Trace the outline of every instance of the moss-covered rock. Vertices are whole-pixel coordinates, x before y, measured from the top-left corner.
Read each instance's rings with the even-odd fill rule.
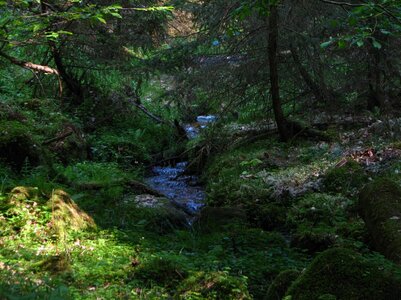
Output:
[[[278,275],[271,284],[267,292],[267,294],[265,298],[267,300],[282,300],[291,284],[299,277],[300,273],[299,271],[295,270],[287,270],[278,274]]]
[[[126,197],[120,208],[123,210],[127,220],[124,223],[124,227],[134,226],[134,228],[139,225],[143,225],[146,230],[160,234],[167,234],[177,230],[189,228],[188,216],[185,212],[177,208],[167,198],[144,194],[135,196],[131,195]]]
[[[156,232],[160,234],[164,234],[169,233],[175,230],[180,229],[188,228],[189,224],[188,222],[187,215],[182,211],[178,209],[171,205],[162,206],[153,208],[148,208],[148,216],[146,222],[146,229]]]
[[[200,215],[194,224],[194,228],[204,232],[218,231],[223,229],[227,226],[237,224],[242,224],[246,223],[246,214],[243,210],[239,208],[217,207],[206,207],[201,211]]]
[[[395,273],[396,271],[395,267],[388,262],[384,262],[380,257],[372,257],[368,258],[364,257],[358,253],[348,249],[335,248],[326,251],[317,256],[310,265],[292,285],[286,293],[293,300],[313,300],[329,294],[335,297],[339,300],[362,299],[400,299],[401,295],[401,278],[399,273]]]
[[[13,188],[10,193],[9,202],[14,205],[25,201],[29,199],[29,200],[36,201],[38,200],[39,191],[37,187],[18,186],[18,187]]]
[[[90,228],[94,228],[95,224],[94,220],[85,212],[78,207],[78,206],[65,191],[61,190],[54,190],[48,204],[48,206],[52,208],[52,213],[51,228],[58,237],[63,241],[66,235],[69,230],[77,231],[84,230]]]
[[[356,193],[366,182],[368,177],[363,169],[357,162],[351,160],[340,167],[335,167],[329,170],[326,175],[323,181],[324,186],[326,191],[333,193],[342,193],[348,195],[352,195]]]
[[[178,289],[175,299],[212,299],[229,300],[233,299],[240,300],[252,299],[247,289],[246,279],[243,277],[235,277],[228,274],[228,272],[197,272],[182,282]]]
[[[398,263],[401,263],[401,188],[398,184],[391,180],[386,178],[380,178],[369,184],[361,191],[358,205],[360,214],[364,220],[370,236],[372,245],[376,250],[381,252],[388,258]]]

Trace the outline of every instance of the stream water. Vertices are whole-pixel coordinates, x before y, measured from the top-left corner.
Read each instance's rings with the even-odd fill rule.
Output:
[[[189,214],[196,214],[204,204],[205,194],[203,187],[199,183],[198,176],[186,175],[185,170],[188,162],[180,162],[173,166],[155,166],[152,170],[153,175],[145,179],[148,186],[164,195],[173,202]],[[216,118],[215,116],[210,115],[208,116],[198,116],[195,123],[184,125],[189,139],[196,138],[199,134],[199,132],[209,124],[215,122]]]

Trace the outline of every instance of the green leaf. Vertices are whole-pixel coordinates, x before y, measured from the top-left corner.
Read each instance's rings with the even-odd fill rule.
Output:
[[[329,47],[332,43],[334,41],[331,40],[320,44],[320,47],[324,49],[325,48]]]
[[[101,16],[95,16],[96,19],[102,23],[107,24],[106,20]]]
[[[338,46],[340,49],[344,49],[346,46],[346,42],[343,40],[339,40],[338,42]]]
[[[115,12],[111,12],[110,15],[120,19],[122,19],[122,17],[119,13]]]
[[[375,38],[373,41],[373,47],[377,49],[381,49],[382,47],[382,46]]]
[[[174,10],[174,7],[172,6],[161,6],[157,7],[152,7],[138,8],[134,8],[134,10],[141,11],[170,11]]]
[[[362,47],[364,45],[364,41],[362,40],[357,40],[356,43],[358,47]]]

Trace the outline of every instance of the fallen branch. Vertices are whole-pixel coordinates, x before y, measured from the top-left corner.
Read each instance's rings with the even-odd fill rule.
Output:
[[[152,189],[145,184],[138,181],[132,180],[127,181],[125,180],[116,180],[114,181],[105,183],[97,182],[92,182],[80,183],[75,185],[78,189],[83,190],[99,190],[106,187],[115,186],[123,186],[128,187],[133,189],[139,194],[147,194],[158,197],[164,197],[166,196],[157,191]]]
[[[58,70],[51,67],[45,65],[41,65],[30,62],[24,61],[19,60],[4,53],[5,52],[0,52],[0,56],[5,58],[14,64],[24,68],[30,70],[43,73],[46,74],[51,74],[59,76],[59,74]]]
[[[68,137],[74,133],[72,130],[70,131],[69,131],[61,135],[45,141],[41,144],[44,145],[48,145],[54,142],[56,142],[64,139]]]
[[[149,187],[145,184],[137,181],[131,180],[127,182],[124,184],[136,190],[134,191],[140,192],[146,194],[148,194],[159,197],[166,197],[166,196],[159,192]]]
[[[135,106],[142,111],[142,112],[155,121],[159,124],[165,124],[171,126],[172,124],[164,120],[158,116],[154,114],[148,110],[142,105],[144,104],[138,103],[138,102],[131,99],[129,99],[129,102]]]
[[[174,122],[165,121],[165,120],[149,111],[139,100],[135,100],[128,98],[128,101],[143,112],[145,114],[157,123],[162,124],[175,128],[177,133],[179,137],[183,139],[188,139],[185,129],[181,126],[177,120],[174,120]]]

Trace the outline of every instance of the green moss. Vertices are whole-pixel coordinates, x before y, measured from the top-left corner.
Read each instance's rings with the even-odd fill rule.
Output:
[[[292,283],[299,277],[300,273],[299,271],[293,270],[286,270],[278,274],[277,276],[271,284],[267,292],[267,294],[265,298],[267,300],[281,300],[285,296],[286,292]]]
[[[212,207],[206,207],[201,211],[200,215],[194,224],[194,228],[195,228],[203,232],[208,232],[222,230],[227,226],[238,224],[246,224],[246,214],[242,209],[236,208]]]
[[[39,192],[38,188],[34,187],[19,186],[12,189],[10,193],[10,198],[9,200],[11,204],[18,204],[20,203],[28,200],[37,201],[39,200],[38,196]]]
[[[185,229],[189,227],[187,216],[184,212],[175,208],[170,204],[168,203],[159,207],[149,208],[140,208],[139,210],[144,213],[143,218],[145,226],[145,229],[161,234],[171,233],[175,230],[181,229]]]
[[[401,188],[398,184],[391,180],[386,178],[380,178],[369,184],[361,191],[359,199],[359,210],[361,215],[365,222],[370,235],[372,244],[375,249],[381,252],[388,258],[398,263],[401,263]]]
[[[176,285],[187,277],[187,270],[178,261],[168,257],[153,257],[143,262],[138,262],[138,266],[134,266],[134,269],[128,277],[132,280],[139,280],[144,282],[147,284],[152,284],[164,285],[170,288],[174,287]]]
[[[305,249],[310,253],[320,252],[325,250],[332,246],[336,243],[338,234],[337,229],[344,224],[349,225],[349,219],[347,210],[352,203],[349,199],[342,197],[319,193],[315,193],[306,195],[301,199],[289,210],[287,218],[287,223],[289,227],[293,228],[293,233],[291,245],[298,248]]]
[[[347,209],[351,206],[352,202],[348,199],[344,197],[337,196],[321,193],[314,193],[303,196],[289,211],[287,221],[290,225],[295,226],[302,223],[307,223],[312,225],[320,224],[324,224],[329,226],[333,226],[337,223],[339,223],[347,219]]]
[[[289,209],[280,203],[266,203],[268,204],[263,204],[259,206],[255,205],[248,208],[249,213],[252,223],[265,230],[273,230],[285,227],[288,210]]]
[[[57,236],[61,240],[65,240],[67,232],[71,230],[76,231],[80,231],[84,230],[88,228],[95,228],[95,223],[93,219],[85,212],[78,207],[78,206],[65,191],[61,190],[54,190],[49,200],[48,205],[52,210],[52,220],[50,225],[52,230]]]
[[[303,300],[320,299],[321,296],[330,294],[340,300],[361,299],[399,299],[401,295],[401,278],[399,272],[396,276],[394,266],[385,262],[379,257],[364,257],[358,253],[347,249],[335,248],[326,251],[317,256],[311,264],[291,286],[286,295],[290,295],[292,300]]]
[[[195,273],[187,279],[183,281],[178,290],[176,297],[176,299],[186,299],[190,300],[201,299],[214,299],[229,300],[234,299],[241,300],[252,299],[247,289],[246,278],[230,276],[228,272],[199,272]]]
[[[33,265],[33,269],[38,270],[44,270],[50,272],[54,274],[69,272],[71,271],[71,264],[70,260],[67,255],[63,254],[59,254],[61,255],[56,255],[48,257],[42,261],[39,262]]]
[[[344,165],[340,167],[335,167],[331,169],[327,172],[323,182],[326,191],[333,193],[342,193],[346,195],[354,195],[358,189],[362,187],[366,182],[368,178],[363,169],[356,161],[350,160]]]

